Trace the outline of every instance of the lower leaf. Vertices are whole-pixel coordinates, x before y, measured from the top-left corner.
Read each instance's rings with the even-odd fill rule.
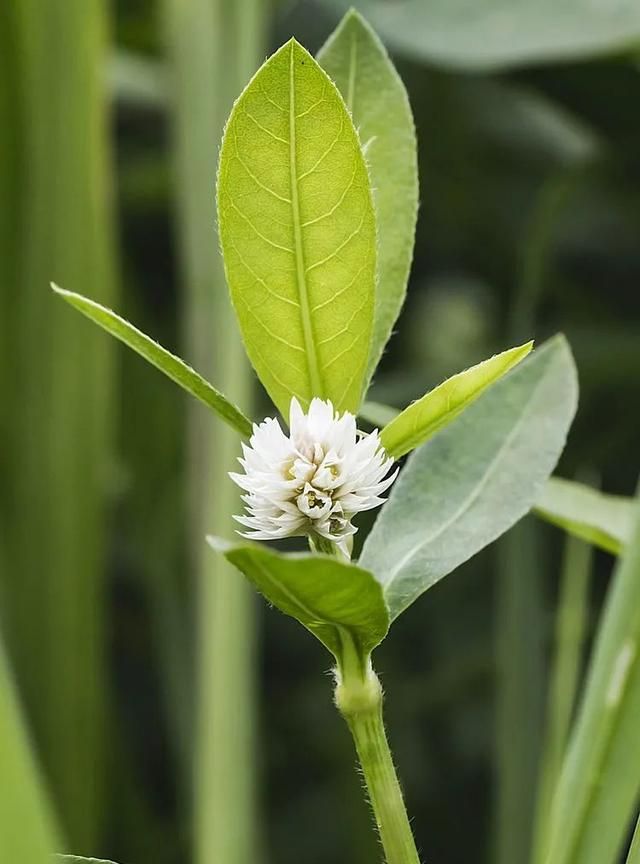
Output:
[[[218,538],[209,537],[208,541],[215,550],[221,553],[248,578],[265,598],[283,612],[295,618],[316,636],[334,656],[341,666],[345,660],[345,653],[355,652],[363,664],[373,650],[384,638],[389,628],[389,614],[384,600],[382,587],[370,572],[353,564],[323,555],[299,554],[282,554],[254,544],[232,544]]]

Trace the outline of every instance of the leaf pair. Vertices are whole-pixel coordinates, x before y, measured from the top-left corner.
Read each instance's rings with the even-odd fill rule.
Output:
[[[406,92],[381,43],[360,16],[350,12],[315,60],[293,39],[266,61],[235,104],[223,140],[218,179],[219,228],[227,278],[248,356],[276,406],[286,417],[293,395],[306,407],[314,396],[331,400],[336,410],[356,412],[402,304],[411,260],[417,207],[417,168],[415,134]]]
[[[413,246],[418,190],[415,132],[407,94],[382,44],[357,12],[349,12],[319,54],[320,65],[292,39],[264,64],[236,103],[225,132],[218,175],[219,228],[228,282],[248,355],[277,407],[286,417],[293,395],[306,407],[313,395],[331,399],[336,410],[357,410],[404,301]],[[397,457],[416,447],[453,418],[530,351],[530,343],[497,356],[445,382],[394,419],[383,432],[382,439],[389,452]],[[65,300],[137,352],[206,405],[244,437],[252,432],[249,419],[200,375],[120,317],[90,300],[53,286]]]
[[[346,646],[356,645],[363,664],[371,650],[384,638],[389,624],[422,593],[511,527],[534,505],[562,450],[578,402],[574,363],[564,338],[558,336],[539,349],[509,375],[487,390],[472,406],[410,457],[366,543],[358,566],[322,556],[277,554],[249,544],[233,546],[211,541],[278,609],[296,618],[320,639],[341,664]]]

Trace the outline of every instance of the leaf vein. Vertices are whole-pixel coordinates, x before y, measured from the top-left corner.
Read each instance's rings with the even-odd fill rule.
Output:
[[[260,180],[251,170],[242,158],[237,143],[237,133],[234,127],[234,138],[235,152],[233,156],[240,164],[247,174],[254,182],[257,186],[284,203],[291,204],[291,199],[278,193]]]
[[[292,350],[300,352],[304,354],[304,348],[296,345],[271,330],[268,326],[255,311],[252,306],[242,294],[241,296],[242,301],[251,315],[268,335],[273,339],[283,344]],[[293,364],[292,368],[296,368]]]
[[[271,246],[275,248],[293,255],[295,254],[294,249],[291,248],[278,243],[272,240],[261,232],[259,230],[247,216],[242,211],[230,197],[229,202],[232,207],[244,221],[245,221],[258,237]]]
[[[310,265],[306,271],[307,274],[314,269],[327,263],[338,256],[342,249],[361,232],[364,224],[365,214],[363,213],[361,220],[357,228],[352,231],[340,244],[335,250],[324,258]]]
[[[299,304],[295,301],[280,294],[272,289],[264,279],[257,274],[245,260],[240,250],[234,240],[230,238],[230,243],[237,255],[240,263],[259,284],[263,286],[269,295],[278,300],[293,306],[299,309]]]
[[[273,139],[288,146],[290,141],[277,135],[271,130],[258,121],[250,112],[244,109],[242,113],[247,117],[262,131]]]
[[[319,216],[305,222],[301,227],[305,228],[315,224],[334,214],[343,202],[347,194],[353,185],[357,172],[358,165],[355,164],[351,178],[337,202],[327,211]]]
[[[349,283],[348,283],[336,293],[331,296],[326,300],[311,309],[312,314],[326,307],[336,300],[343,294],[351,288],[366,267],[366,265],[361,265],[361,266]]]

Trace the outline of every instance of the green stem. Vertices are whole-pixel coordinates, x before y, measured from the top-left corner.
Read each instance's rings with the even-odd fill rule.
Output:
[[[349,676],[341,676],[335,694],[336,704],[348,725],[353,737],[380,837],[384,850],[387,864],[420,864],[420,862],[384,727],[382,706],[383,702],[382,688],[369,663],[359,675],[353,663]]]

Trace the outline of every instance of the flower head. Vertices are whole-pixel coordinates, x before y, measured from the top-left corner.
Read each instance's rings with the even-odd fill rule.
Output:
[[[284,433],[277,419],[269,418],[254,427],[249,446],[243,444],[243,458],[238,459],[245,473],[230,473],[231,479],[246,492],[243,497],[249,515],[233,517],[249,530],[241,535],[255,539],[269,540],[304,535],[332,541],[348,556],[351,536],[358,530],[350,521],[356,513],[377,507],[385,501],[379,496],[394,482],[397,472],[389,473],[394,461],[386,455],[377,431],[367,434],[357,431],[355,416],[348,412],[337,414],[331,403],[314,397],[306,415],[294,397],[291,402],[289,437]]]

